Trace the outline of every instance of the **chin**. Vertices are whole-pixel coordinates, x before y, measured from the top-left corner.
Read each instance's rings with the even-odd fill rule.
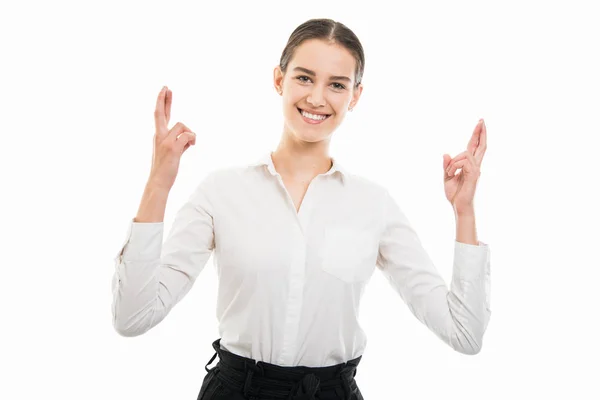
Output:
[[[315,143],[320,142],[324,140],[326,140],[330,138],[333,131],[328,130],[326,131],[325,131],[310,133],[300,131],[296,131],[296,137],[306,142]]]
[[[296,139],[305,142],[314,143],[319,142],[326,139],[331,135],[331,131],[327,130],[318,130],[306,129],[307,128],[302,126],[298,126],[295,124],[288,124],[288,129]]]
[[[328,138],[328,136],[318,137],[308,137],[304,136],[306,137],[300,137],[301,140],[308,143],[317,143],[322,141]]]

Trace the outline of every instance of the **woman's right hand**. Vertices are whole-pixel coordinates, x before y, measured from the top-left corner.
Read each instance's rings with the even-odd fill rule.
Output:
[[[182,122],[177,122],[169,131],[168,126],[170,117],[172,100],[172,91],[165,86],[158,95],[154,116],[155,120],[155,131],[151,172],[148,184],[156,188],[170,190],[174,183],[178,172],[181,156],[188,148],[196,143],[196,135],[186,126]]]

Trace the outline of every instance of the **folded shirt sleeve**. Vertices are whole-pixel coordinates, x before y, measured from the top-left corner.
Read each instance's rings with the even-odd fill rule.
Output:
[[[136,223],[132,218],[129,222],[125,240],[114,260],[115,269],[112,281],[112,292],[113,296],[112,309],[113,325],[117,332],[124,336],[136,336],[144,333],[162,321],[174,306],[188,293],[196,279],[205,266],[214,249],[213,208],[209,198],[210,174],[198,186],[194,192],[176,214],[170,233],[163,244],[164,222],[148,223]]]
[[[417,234],[396,202],[386,189],[383,202],[384,225],[380,239],[377,266],[417,319],[425,325],[442,340],[457,351],[466,354],[477,354],[482,347],[483,337],[491,315],[490,302],[490,250],[488,244],[480,241],[475,245],[454,241],[453,272],[449,290],[420,241]]]

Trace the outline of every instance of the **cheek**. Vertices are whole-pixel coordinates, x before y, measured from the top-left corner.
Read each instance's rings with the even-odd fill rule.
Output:
[[[294,85],[288,86],[287,93],[283,93],[287,103],[294,104],[299,104],[303,102],[309,95],[310,97],[310,92],[301,87],[294,86]]]
[[[342,95],[332,95],[329,99],[329,103],[331,107],[339,113],[341,113],[348,108],[350,103],[352,99]]]

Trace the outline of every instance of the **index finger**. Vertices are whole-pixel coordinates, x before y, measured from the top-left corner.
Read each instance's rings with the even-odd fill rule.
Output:
[[[470,139],[467,147],[467,151],[474,155],[478,146],[478,145],[480,138],[480,133],[483,122],[482,120],[479,120],[476,126]]]
[[[165,95],[165,113],[167,129],[168,129],[168,125],[170,118],[171,112],[172,96],[172,92],[170,89],[166,88]]]
[[[164,134],[168,131],[167,127],[167,123],[165,111],[165,101],[167,89],[165,85],[160,92],[158,96],[155,111],[154,113],[155,121],[156,132]]]
[[[474,155],[476,159],[479,163],[481,163],[487,147],[487,132],[486,128],[485,121],[482,120],[481,127],[481,132],[479,136],[479,143]]]

